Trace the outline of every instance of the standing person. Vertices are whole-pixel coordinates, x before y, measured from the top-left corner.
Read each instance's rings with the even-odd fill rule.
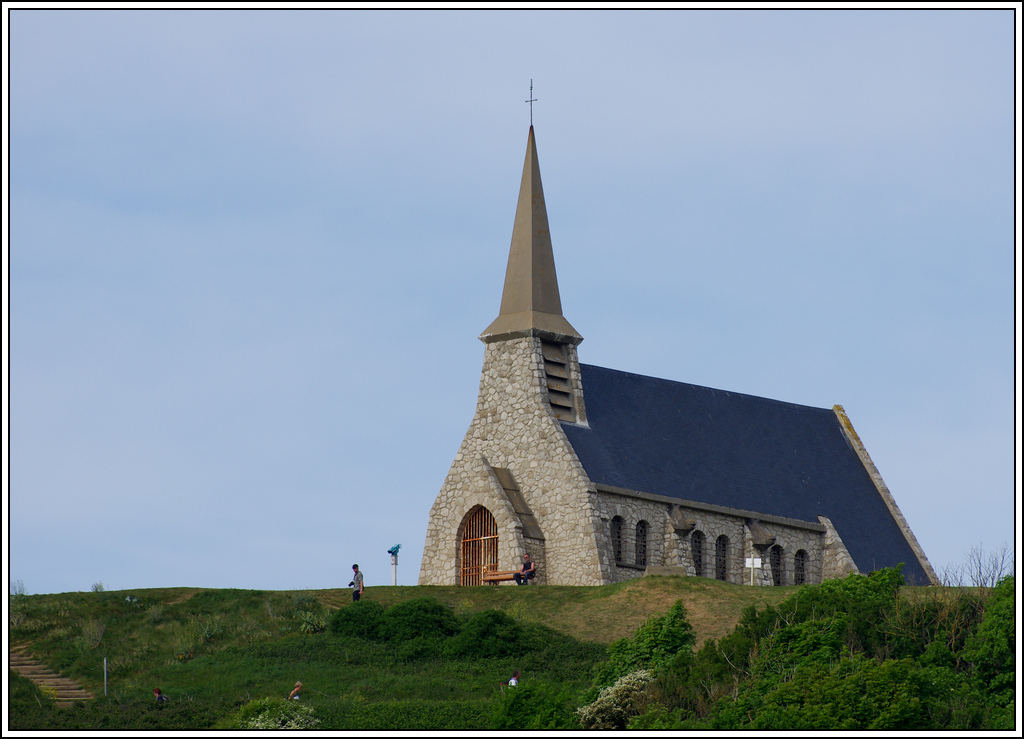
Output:
[[[353,587],[353,601],[357,601],[359,600],[364,588],[363,581],[363,575],[359,569],[358,564],[352,564],[353,578],[349,585]]]
[[[519,572],[513,573],[513,577],[517,585],[527,584],[528,580],[535,577],[535,564],[531,559],[529,554],[524,554],[524,564]]]
[[[295,686],[289,694],[288,699],[300,700],[300,695],[303,687],[301,681],[297,681]]]

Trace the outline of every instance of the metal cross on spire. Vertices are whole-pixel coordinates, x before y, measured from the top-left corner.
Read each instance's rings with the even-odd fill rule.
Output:
[[[532,124],[533,126],[532,119],[532,103],[537,100],[533,97],[533,82],[531,78],[530,89],[530,99],[524,102],[530,103],[530,124],[532,128]]]

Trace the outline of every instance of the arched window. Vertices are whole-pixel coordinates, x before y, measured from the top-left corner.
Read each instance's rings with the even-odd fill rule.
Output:
[[[794,562],[794,581],[796,585],[804,585],[807,581],[807,577],[806,573],[807,565],[807,555],[806,551],[801,549],[795,553]]]
[[[728,549],[728,538],[724,535],[720,535],[716,541],[716,547],[715,576],[717,580],[727,581],[728,567],[727,557]]]
[[[623,544],[622,537],[623,519],[617,515],[611,522],[611,538],[614,560],[617,564],[623,562]]]
[[[485,568],[497,569],[498,553],[498,533],[496,521],[490,511],[482,506],[475,506],[467,514],[461,527],[460,548],[460,584],[466,586],[482,584],[481,577]]]
[[[770,550],[769,555],[769,559],[773,582],[773,585],[780,586],[783,584],[783,548],[779,545],[773,545]]]
[[[641,521],[637,523],[635,531],[635,565],[646,567],[647,563],[647,541],[648,525],[646,521]]]
[[[694,530],[691,536],[691,552],[695,576],[704,578],[705,574],[704,554],[705,548],[705,536],[700,530]]]

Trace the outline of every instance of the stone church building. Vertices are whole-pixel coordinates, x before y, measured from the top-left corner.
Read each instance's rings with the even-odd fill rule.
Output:
[[[583,339],[562,314],[535,141],[531,125],[499,315],[479,336],[485,347],[476,412],[430,513],[419,585],[479,585],[485,571],[518,569],[526,552],[537,563],[539,584],[596,585],[618,582],[651,572],[683,574],[761,586],[803,584],[901,564],[908,583],[938,583],[936,575],[841,406],[821,409],[579,363],[577,347]]]

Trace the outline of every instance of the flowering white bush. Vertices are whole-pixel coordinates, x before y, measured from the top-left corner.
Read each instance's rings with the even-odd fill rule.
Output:
[[[275,698],[263,698],[251,702],[242,708],[239,717],[238,728],[245,730],[304,730],[315,729],[321,722],[313,716],[313,708],[298,701]]]
[[[643,698],[647,687],[653,678],[653,673],[647,670],[637,670],[621,677],[611,686],[603,689],[594,702],[578,709],[577,715],[584,729],[624,729],[629,719],[641,713],[643,705]]]

